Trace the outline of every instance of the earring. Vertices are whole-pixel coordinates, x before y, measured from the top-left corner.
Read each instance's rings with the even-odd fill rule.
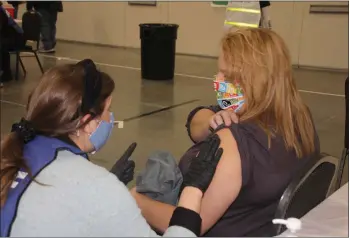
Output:
[[[76,136],[79,137],[80,135],[80,133],[78,129],[76,132]]]

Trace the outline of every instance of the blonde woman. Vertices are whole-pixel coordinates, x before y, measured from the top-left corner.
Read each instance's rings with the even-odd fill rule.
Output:
[[[291,180],[294,174],[310,160],[315,154],[319,153],[319,142],[309,110],[302,100],[297,90],[293,77],[290,56],[285,43],[279,35],[268,29],[251,28],[238,30],[224,36],[221,43],[221,54],[219,58],[219,71],[214,83],[217,95],[218,106],[197,108],[190,114],[188,124],[189,135],[196,144],[185,153],[180,163],[183,174],[187,174],[187,168],[191,161],[191,155],[196,154],[203,140],[209,133],[210,126],[221,139],[221,146],[224,151],[213,179],[203,198],[200,214],[202,219],[201,234],[207,236],[228,236],[232,237],[249,236],[266,236],[273,235],[272,221],[279,199]],[[175,207],[157,202],[137,193],[131,191],[149,224],[160,231],[165,231]]]

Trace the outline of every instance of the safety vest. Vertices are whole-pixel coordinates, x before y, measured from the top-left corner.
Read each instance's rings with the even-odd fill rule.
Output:
[[[75,154],[80,155],[87,159],[87,155],[78,148],[55,138],[51,138],[42,136],[37,136],[34,140],[25,145],[23,159],[24,157],[31,173],[32,179],[25,170],[19,171],[16,178],[13,182],[8,194],[7,199],[4,205],[1,209],[1,221],[0,237],[7,237],[11,235],[11,229],[16,217],[18,206],[22,196],[35,177],[44,169],[55,160],[57,155],[59,151],[64,150],[68,150]]]
[[[258,28],[261,16],[261,13],[259,1],[229,1],[229,2],[226,9],[226,16],[225,20],[224,25],[226,29],[245,27],[247,27]]]

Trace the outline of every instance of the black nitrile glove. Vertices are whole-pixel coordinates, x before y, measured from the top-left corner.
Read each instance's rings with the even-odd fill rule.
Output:
[[[134,176],[135,163],[133,160],[129,160],[137,145],[136,143],[132,143],[129,147],[124,153],[121,157],[114,165],[110,171],[112,173],[116,175],[121,182],[122,182],[126,185],[131,181],[133,180]]]
[[[192,159],[191,163],[187,172],[184,177],[183,185],[182,186],[183,188],[187,186],[195,187],[201,190],[204,194],[210,184],[215,172],[218,163],[223,153],[223,149],[219,148],[220,140],[218,136],[215,134],[206,139],[201,146],[200,150],[196,157]]]

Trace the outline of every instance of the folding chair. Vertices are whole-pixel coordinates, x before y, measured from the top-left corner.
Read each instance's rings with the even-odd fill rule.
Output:
[[[23,14],[22,21],[22,27],[24,34],[24,38],[26,42],[31,41],[35,43],[36,47],[34,49],[31,45],[26,45],[22,48],[16,49],[17,50],[10,52],[16,54],[16,66],[15,79],[18,80],[19,72],[19,65],[20,63],[24,73],[24,78],[26,75],[26,70],[22,61],[20,53],[32,53],[35,57],[40,69],[43,74],[45,72],[44,71],[41,63],[38,57],[37,52],[39,48],[40,40],[41,17],[38,13],[34,11],[29,11],[31,12],[26,12]],[[33,56],[28,56],[31,57]]]
[[[339,163],[339,170],[337,174],[336,187],[336,189],[340,188],[346,162],[346,159],[350,158],[349,157],[349,77],[347,77],[345,81],[345,124],[344,143],[344,148]]]
[[[300,218],[323,201],[333,192],[337,169],[340,161],[336,158],[326,154],[321,154],[308,164],[292,181],[283,194],[281,198],[275,214],[275,218],[286,219],[291,217]],[[273,235],[280,235],[286,228],[282,225],[274,225],[276,233]]]

